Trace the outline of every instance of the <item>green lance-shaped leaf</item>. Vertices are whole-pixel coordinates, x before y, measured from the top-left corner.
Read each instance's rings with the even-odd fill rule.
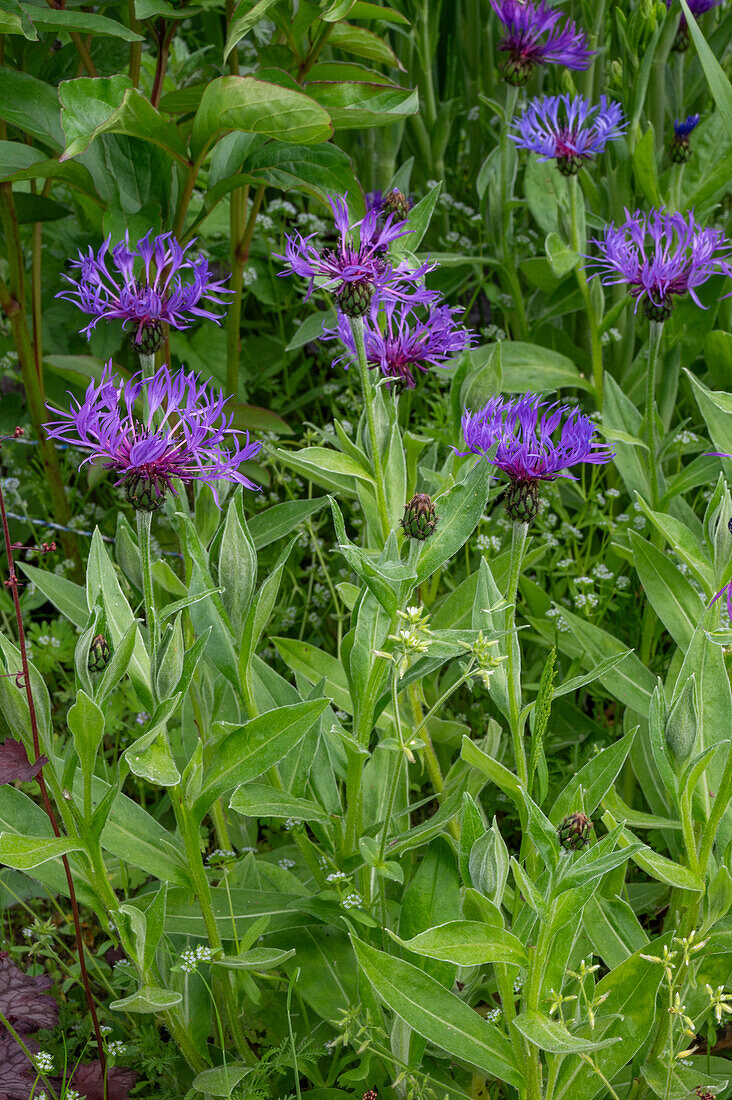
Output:
[[[264,713],[233,732],[222,742],[206,770],[205,785],[193,808],[194,815],[200,821],[214,800],[228,790],[257,778],[274,765],[301,740],[312,727],[329,704],[330,700],[319,699],[283,707]]]
[[[516,936],[506,930],[469,920],[455,920],[429,929],[406,941],[391,933],[392,937],[404,947],[418,954],[463,966],[478,966],[494,962],[524,966],[528,961],[526,950]]]
[[[453,1057],[517,1088],[523,1087],[523,1075],[516,1064],[513,1049],[509,1041],[498,1028],[482,1019],[475,1011],[431,977],[412,965],[376,949],[352,936],[353,947],[360,967],[382,1001],[415,1031]]]
[[[547,1052],[558,1054],[578,1054],[582,1052],[596,1051],[620,1042],[620,1036],[611,1036],[606,1039],[597,1041],[572,1034],[563,1024],[536,1011],[528,1010],[519,1014],[514,1022],[519,1031],[534,1045]]]
[[[165,119],[142,93],[137,90],[126,75],[119,74],[111,77],[99,78],[85,77],[61,82],[58,95],[62,106],[61,120],[67,144],[61,159],[68,160],[86,151],[93,140],[106,133],[115,133],[152,142],[183,163],[188,163],[187,150],[174,123]]]
[[[487,461],[479,459],[463,481],[456,484],[433,501],[436,511],[440,518],[439,524],[431,537],[424,545],[417,563],[417,583],[421,584],[460,550],[477,526],[485,511],[491,476],[491,469]]]
[[[0,835],[0,864],[4,864],[17,870],[27,871],[51,860],[56,859],[71,852],[83,850],[84,844],[77,839],[64,837],[63,838],[21,835],[3,831]]]

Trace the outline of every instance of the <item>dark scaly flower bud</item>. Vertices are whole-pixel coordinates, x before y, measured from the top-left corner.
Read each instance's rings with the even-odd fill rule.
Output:
[[[687,22],[683,16],[682,17],[677,32],[672,45],[672,51],[680,53],[684,53],[688,50],[690,42],[690,34]]]
[[[102,634],[98,634],[93,639],[90,646],[88,664],[90,672],[102,672],[110,661],[111,651],[107,638]]]
[[[413,496],[409,503],[404,505],[404,513],[401,522],[402,528],[406,537],[422,541],[428,538],[434,531],[439,520],[435,512],[435,507],[429,495],[422,493],[418,493]]]
[[[339,309],[348,317],[357,318],[363,317],[368,312],[374,293],[374,284],[370,281],[366,279],[359,282],[344,283],[343,287],[337,299]]]
[[[164,336],[162,323],[155,320],[148,320],[140,323],[138,330],[132,336],[132,343],[135,350],[141,355],[152,355],[159,350],[163,343]]]
[[[128,502],[138,511],[151,512],[157,511],[163,505],[165,498],[165,484],[141,475],[132,475],[125,480],[125,489]]]
[[[527,481],[511,479],[506,487],[503,498],[506,514],[512,522],[530,524],[538,513],[540,504],[539,484],[538,480]]]
[[[566,177],[570,177],[578,174],[583,164],[582,158],[575,156],[564,156],[557,159],[557,167],[561,174]]]
[[[499,70],[505,82],[516,87],[521,87],[526,85],[533,71],[534,67],[533,63],[528,59],[520,57],[511,57],[501,60]]]
[[[362,1100],[378,1100],[378,1094],[376,1089],[368,1089],[363,1095]]]
[[[560,824],[557,830],[560,842],[565,849],[573,851],[579,850],[587,844],[593,827],[592,821],[582,812],[576,812],[565,817]]]
[[[402,219],[407,217],[410,209],[410,203],[408,197],[403,194],[400,190],[395,188],[384,196],[384,203],[383,208],[386,215],[392,214]]]

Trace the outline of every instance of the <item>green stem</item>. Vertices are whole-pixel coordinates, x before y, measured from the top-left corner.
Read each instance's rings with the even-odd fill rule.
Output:
[[[390,527],[384,485],[384,476],[373,408],[373,391],[367,362],[364,338],[363,318],[350,317],[350,325],[354,340],[360,379],[367,421],[370,445],[374,470],[377,505],[382,528],[382,534],[385,541],[389,533]]]
[[[500,142],[500,220],[501,250],[503,261],[503,269],[514,301],[517,323],[516,337],[521,340],[527,339],[528,329],[525,308],[513,258],[513,213],[508,205],[513,197],[513,182],[508,180],[508,169],[509,153],[513,151],[514,147],[509,138],[509,127],[515,113],[518,95],[518,87],[509,84],[506,88],[506,97],[504,111],[504,124],[501,131]]]
[[[231,264],[232,270],[230,285],[234,296],[227,310],[227,364],[226,369],[227,391],[237,399],[239,387],[239,357],[241,318],[244,283],[243,277],[249,254],[257,218],[265,193],[265,186],[260,184],[254,195],[248,217],[245,219],[249,190],[248,185],[242,194],[238,189],[232,196],[232,214],[231,218],[232,244]]]
[[[181,785],[170,789],[171,801],[188,860],[188,868],[209,941],[215,957],[223,956],[224,950],[214,911],[210,884],[207,877],[200,845],[199,831],[187,805]],[[252,1053],[242,1029],[230,974],[224,976],[222,983],[225,1004],[229,1026],[238,1051],[248,1061],[252,1062]]]
[[[152,512],[138,509],[136,513],[138,541],[140,554],[143,585],[143,593],[146,621],[150,642],[151,670],[153,677],[157,670],[157,654],[159,638],[158,633],[159,629],[155,610],[153,586],[151,544],[151,528]]]
[[[657,366],[663,333],[663,322],[655,321],[650,321],[649,330],[649,358],[646,379],[646,403],[644,420],[645,437],[648,448],[648,458],[649,478],[651,493],[651,506],[655,511],[658,507],[659,495],[659,484],[657,460],[656,421],[655,396]]]
[[[575,270],[577,280],[583,299],[588,320],[591,362],[597,407],[602,410],[603,400],[603,375],[602,348],[599,327],[590,290],[584,269],[580,262]],[[581,254],[583,247],[580,233],[578,195],[578,174],[569,176],[570,216],[572,249],[576,254]]]
[[[527,534],[528,524],[515,522],[512,525],[512,537],[508,584],[506,598],[509,605],[506,611],[505,622],[507,657],[507,678],[509,702],[509,716],[514,755],[517,774],[523,785],[527,785],[528,773],[522,727],[520,721],[520,649],[518,639],[515,632],[515,609],[519,577],[521,570]]]

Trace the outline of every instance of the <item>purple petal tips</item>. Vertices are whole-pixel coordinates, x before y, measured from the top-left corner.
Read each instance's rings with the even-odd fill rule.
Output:
[[[509,137],[517,146],[537,153],[542,161],[555,159],[561,172],[566,175],[577,174],[583,161],[600,154],[608,143],[621,137],[625,129],[622,108],[616,103],[610,103],[603,95],[598,105],[592,105],[582,96],[560,95],[531,100],[522,115],[514,119]]]
[[[596,257],[586,257],[590,277],[599,276],[604,285],[626,284],[637,305],[642,302],[646,316],[655,321],[666,321],[672,310],[675,298],[689,293],[695,303],[704,308],[696,293],[697,289],[715,274],[731,274],[732,246],[721,230],[700,227],[692,212],[669,214],[662,210],[654,210],[646,215],[639,211],[631,214],[626,210],[626,222],[617,227],[613,224],[605,226],[603,237],[592,239],[601,254]]]
[[[541,0],[491,0],[492,9],[506,28],[507,34],[498,46],[507,55],[502,65],[503,77],[509,84],[520,85],[525,84],[536,65],[556,64],[579,70],[588,68],[594,55],[588,48],[586,35],[571,20],[563,24],[561,13],[549,7]]]
[[[232,427],[233,415],[226,416],[224,394],[212,390],[193,373],[182,370],[172,373],[165,364],[150,379],[137,374],[128,383],[113,375],[111,359],[99,380],[91,382],[82,401],[73,400],[69,410],[48,409],[60,418],[45,425],[48,436],[90,452],[86,461],[95,461],[119,475],[118,484],[125,484],[132,503],[136,503],[141,487],[154,507],[158,507],[168,490],[174,491],[173,479],[178,478],[185,484],[200,481],[209,483],[218,504],[215,482],[225,479],[252,489],[258,489],[238,468],[243,461],[255,458],[262,443],[249,441],[249,435]],[[147,401],[147,415],[141,421],[134,407],[144,391]]]

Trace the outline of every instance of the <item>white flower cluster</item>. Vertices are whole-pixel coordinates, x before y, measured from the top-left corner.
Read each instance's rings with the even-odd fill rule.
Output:
[[[181,969],[188,973],[196,973],[198,966],[202,962],[210,962],[213,957],[213,952],[211,948],[203,945],[198,945],[195,949],[187,948],[181,953]]]

